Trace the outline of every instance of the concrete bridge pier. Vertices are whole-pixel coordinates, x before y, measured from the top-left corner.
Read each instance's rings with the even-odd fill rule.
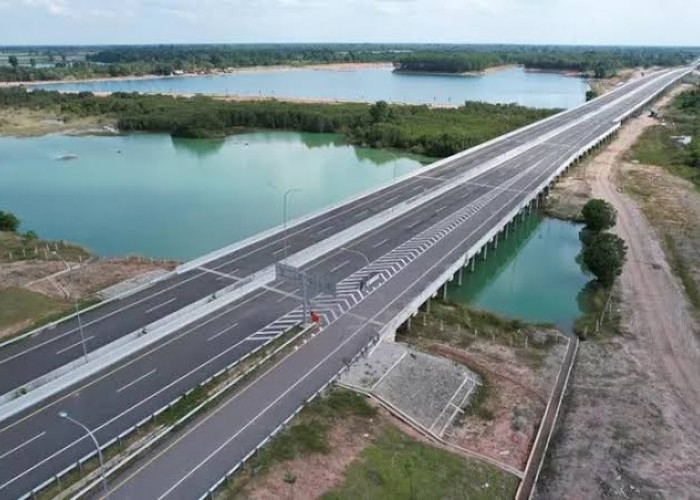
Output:
[[[457,285],[460,286],[462,285],[463,279],[463,268],[460,268],[458,272],[457,273]]]

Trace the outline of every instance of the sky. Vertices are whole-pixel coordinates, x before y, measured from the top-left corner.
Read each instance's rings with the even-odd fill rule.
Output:
[[[628,45],[700,45],[700,0],[0,0],[0,45],[34,44],[236,43],[277,42],[392,42],[433,43],[502,43]]]

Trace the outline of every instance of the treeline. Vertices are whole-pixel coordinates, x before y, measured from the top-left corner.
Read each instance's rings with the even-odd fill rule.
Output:
[[[670,50],[666,48],[632,48],[604,50],[589,50],[583,51],[565,48],[533,49],[516,51],[496,49],[492,52],[474,52],[470,53],[448,52],[424,52],[406,55],[398,59],[397,66],[402,71],[460,73],[483,70],[500,65],[513,64],[523,65],[527,68],[554,71],[573,71],[597,78],[613,76],[619,70],[626,67],[677,66],[689,63],[697,56],[698,52],[693,50]]]
[[[401,71],[424,72],[451,73],[459,73],[481,71],[504,63],[504,60],[498,54],[492,53],[458,53],[454,54],[446,53],[423,52],[408,55],[401,57],[397,62],[397,70]]]
[[[297,65],[321,63],[370,62],[390,62],[407,71],[454,73],[477,71],[504,64],[519,64],[535,69],[576,71],[599,77],[610,76],[623,67],[673,66],[688,63],[700,54],[700,49],[679,47],[616,47],[485,45],[391,44],[278,44],[232,45],[211,44],[207,45],[157,45],[135,46],[0,48],[4,54],[21,53],[30,59],[49,58],[48,67],[34,67],[26,61],[16,67],[0,65],[0,81],[40,81],[73,78],[109,77],[152,74],[167,75],[181,71],[190,73],[225,70],[229,68],[286,64]]]
[[[90,93],[64,94],[58,92],[37,90],[29,92],[22,88],[0,89],[0,106],[28,107],[36,109],[51,108],[67,119],[74,116],[109,115],[116,119],[120,129],[127,132],[136,131],[164,132],[179,137],[210,137],[223,136],[245,129],[281,129],[311,132],[331,132],[345,134],[351,143],[378,148],[395,148],[435,157],[448,156],[512,130],[549,116],[554,110],[540,110],[518,106],[469,102],[458,108],[432,108],[425,106],[390,105],[382,101],[373,105],[352,103],[340,104],[308,104],[273,101],[224,101],[208,97],[174,98],[170,96],[117,93],[101,98]]]

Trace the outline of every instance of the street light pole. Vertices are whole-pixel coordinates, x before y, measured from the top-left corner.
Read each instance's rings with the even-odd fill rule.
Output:
[[[396,171],[398,164],[398,157],[393,152],[389,151],[386,152],[391,155],[393,159],[393,172],[392,179],[394,179],[395,181],[396,175]]]
[[[294,192],[300,192],[303,190],[296,188],[290,188],[285,191],[283,198],[283,207],[284,241],[284,259],[286,262],[287,256],[287,208],[288,196]]]
[[[109,493],[105,475],[104,474],[104,465],[103,458],[100,446],[95,436],[91,430],[86,426],[80,422],[73,418],[65,412],[61,412],[57,415],[62,418],[74,423],[83,429],[89,436],[92,440],[97,450],[98,454],[99,463],[100,471],[100,475],[103,487],[105,497],[108,497]]]
[[[75,311],[78,323],[79,331],[84,358],[86,363],[88,362],[88,355],[87,348],[78,305],[77,296],[73,295],[73,299]],[[56,255],[63,263],[66,267],[68,271],[69,277],[69,285],[72,284],[73,278],[73,273],[72,269],[65,259],[58,253],[55,249],[52,254]],[[66,292],[70,300],[70,292],[66,291]]]

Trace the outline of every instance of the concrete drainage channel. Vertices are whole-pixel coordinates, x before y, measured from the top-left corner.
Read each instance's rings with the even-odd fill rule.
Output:
[[[288,356],[298,347],[305,343],[316,334],[317,325],[313,324],[301,328],[297,326],[282,334],[266,342],[182,395],[176,398],[116,437],[101,445],[100,449],[105,454],[111,453],[116,445],[120,451],[128,440],[136,433],[157,425],[158,417],[174,409],[197,390],[204,390],[210,392],[205,398],[173,423],[165,425],[162,429],[153,429],[154,435],[122,457],[118,454],[107,461],[107,478],[113,477],[147,451],[217,402],[222,397],[242,388],[247,380],[279,358]],[[22,499],[34,498],[43,493],[54,484],[60,485],[69,474],[89,468],[87,463],[96,459],[97,451],[95,450],[24,495]],[[82,497],[101,485],[100,477],[81,488],[80,480],[65,492],[72,498]],[[267,349],[271,348],[273,343],[279,344],[261,358],[240,372],[236,372],[237,368]],[[89,474],[97,475],[97,468]],[[228,376],[229,380],[219,380]],[[115,462],[110,468],[110,461]]]

